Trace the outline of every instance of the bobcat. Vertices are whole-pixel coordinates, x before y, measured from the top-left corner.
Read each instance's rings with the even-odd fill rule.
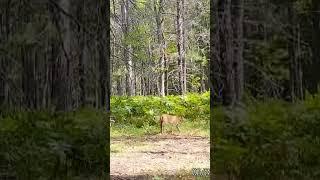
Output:
[[[164,115],[161,115],[160,119],[161,135],[163,131],[163,125],[166,124],[171,124],[175,125],[179,132],[180,132],[178,125],[183,121],[183,118],[182,117],[166,114],[162,114]]]

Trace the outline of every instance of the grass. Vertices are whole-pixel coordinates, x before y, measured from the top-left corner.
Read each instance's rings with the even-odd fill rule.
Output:
[[[116,143],[111,143],[110,145],[111,153],[125,153],[130,151],[131,150],[127,147],[131,147],[135,149],[133,150],[140,151],[146,151],[152,149],[152,147],[143,142],[134,142],[134,144],[129,142],[124,141],[120,141]]]
[[[208,180],[211,178],[208,176],[197,176],[193,175],[191,170],[180,170],[174,175],[162,175],[160,170],[157,175],[153,175],[152,180],[165,180],[169,179],[178,180]]]
[[[190,174],[179,174],[175,175],[142,175],[126,177],[129,179],[139,179],[162,180],[207,180],[211,179],[208,177],[197,177],[193,176]]]
[[[114,123],[113,125],[112,123],[110,130],[110,134],[111,138],[118,137],[128,136],[131,137],[139,137],[147,135],[155,135],[160,133],[160,126],[159,124],[151,125],[146,124],[139,128],[132,124],[120,124]],[[185,121],[179,126],[180,132],[178,132],[176,128],[173,126],[169,125],[165,125],[164,128],[164,133],[168,134],[172,132],[171,131],[175,134],[183,135],[188,136],[198,136],[209,137],[210,135],[210,128],[209,121],[205,121],[201,120],[203,121]]]

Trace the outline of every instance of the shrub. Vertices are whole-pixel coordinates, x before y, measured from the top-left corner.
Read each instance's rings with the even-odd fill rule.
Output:
[[[318,95],[314,97],[309,97],[306,101],[292,104],[278,100],[271,100],[267,102],[250,102],[242,114],[237,109],[232,111],[222,108],[218,108],[214,110],[214,136],[215,142],[214,161],[217,173],[232,175],[242,179],[320,179],[320,158],[320,143],[319,139],[320,131],[320,99]]]
[[[182,116],[191,121],[198,120],[208,120],[210,115],[209,92],[202,94],[190,93],[184,96],[172,96],[174,95],[164,97],[144,96],[125,97],[113,96],[111,99],[111,108],[112,114],[119,123],[128,124],[135,124],[138,128],[142,126],[145,121],[148,121],[150,125],[157,125],[154,123],[155,117],[165,113],[173,114]]]
[[[90,109],[84,109],[73,113],[65,113],[61,114],[45,112],[17,112],[13,113],[7,112],[2,114],[0,118],[0,142],[1,146],[0,151],[1,166],[12,176],[18,179],[63,179],[69,177],[84,176],[102,176],[103,167],[106,160],[106,144],[105,119],[103,113]]]

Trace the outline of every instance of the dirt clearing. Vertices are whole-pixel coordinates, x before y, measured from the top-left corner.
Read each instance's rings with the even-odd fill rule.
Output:
[[[110,170],[112,179],[137,179],[135,177],[150,175],[155,176],[155,175],[162,176],[170,176],[178,174],[186,174],[192,177],[192,168],[210,168],[210,143],[208,137],[172,135],[155,135],[153,136],[148,136],[136,138],[129,137],[111,138],[111,159]],[[137,178],[140,179],[150,179],[148,178]]]

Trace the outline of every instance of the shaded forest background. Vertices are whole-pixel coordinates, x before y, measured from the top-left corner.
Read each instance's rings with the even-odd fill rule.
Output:
[[[320,66],[320,2],[316,0],[265,0],[167,1],[119,0],[110,1],[96,0],[88,1],[58,0],[1,0],[0,5],[0,100],[1,146],[0,157],[5,177],[16,177],[27,179],[46,177],[56,178],[78,176],[101,175],[99,169],[104,169],[108,158],[104,155],[108,149],[103,140],[106,135],[105,123],[107,115],[93,109],[86,110],[80,109],[87,106],[109,111],[110,95],[153,95],[158,96],[184,94],[188,92],[204,92],[211,89],[210,102],[213,114],[211,137],[214,137],[216,158],[213,163],[220,174],[227,174],[230,178],[251,179],[259,177],[273,179],[278,178],[319,179],[319,124],[320,120],[318,86],[320,78],[318,70]],[[59,114],[60,110],[71,113]],[[28,113],[21,110],[33,110]]]
[[[0,160],[0,179],[106,179],[109,175],[108,112],[110,112],[110,61],[110,26],[109,1],[99,0],[88,1],[60,0],[0,0],[0,7]],[[86,105],[95,108],[85,108]]]
[[[110,9],[105,1],[82,1],[73,5],[71,1],[29,1],[10,0],[1,2],[1,54],[0,105],[8,107],[22,107],[32,109],[51,109],[72,110],[87,104],[99,108],[106,104],[108,84],[111,85],[113,95],[153,95],[182,94],[186,92],[204,92],[209,90],[209,64],[207,60],[212,59],[212,92],[226,104],[230,104],[230,98],[240,99],[245,94],[259,99],[278,98],[290,100],[301,99],[305,96],[305,90],[312,94],[317,92],[319,57],[318,47],[319,43],[319,1],[271,1],[263,0],[259,1],[241,0],[227,2],[213,1],[211,9],[212,18],[209,13],[209,1],[111,1]],[[109,19],[103,8],[110,10],[111,24],[111,37],[108,37],[109,27],[104,19]],[[211,53],[209,57],[209,39],[213,40]],[[209,23],[212,20],[211,36]],[[112,85],[108,76],[112,75]],[[110,40],[111,48],[106,46]]]
[[[109,42],[109,1],[76,1],[66,0],[56,1],[52,0],[46,1],[31,1],[10,0],[6,1],[1,1],[1,43],[0,48],[1,56],[0,101],[1,105],[9,108],[46,109],[69,111],[85,105],[93,105],[96,107],[102,107],[107,104],[108,94],[106,89],[110,79],[108,76],[110,60],[110,54],[108,46]]]
[[[236,0],[226,2],[218,1],[212,3],[211,10],[212,15],[211,40],[212,75],[213,85],[216,93],[219,88],[221,92],[223,104],[228,105],[240,100],[246,94],[255,98],[260,99],[276,98],[294,101],[303,99],[307,91],[312,94],[316,93],[319,80],[317,69],[319,68],[319,1],[264,1]]]
[[[228,179],[319,179],[319,154],[319,127],[319,96],[318,89],[320,77],[318,72],[319,66],[319,42],[320,2],[316,0],[307,1],[301,0],[276,1],[268,0],[255,1],[245,0],[220,1],[211,1],[210,11],[211,15],[210,42],[210,77],[212,90],[210,99],[211,103],[211,155],[211,170],[214,169],[217,177]]]

